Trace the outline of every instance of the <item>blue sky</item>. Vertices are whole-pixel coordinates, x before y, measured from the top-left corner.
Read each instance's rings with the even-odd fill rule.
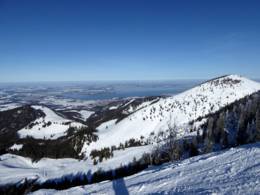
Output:
[[[117,1],[109,0],[36,0],[0,0],[0,82],[33,81],[73,81],[96,80],[155,80],[209,78],[221,75],[234,73],[253,78],[260,78],[260,1],[256,0],[203,0],[128,0]]]

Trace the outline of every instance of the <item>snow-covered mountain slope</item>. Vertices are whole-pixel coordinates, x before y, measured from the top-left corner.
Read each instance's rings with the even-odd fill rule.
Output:
[[[145,101],[142,103],[134,107],[134,106],[130,104],[134,101],[134,99],[130,100],[125,106],[128,106],[127,110],[124,110],[128,113],[132,113],[136,111],[146,107],[154,103],[160,99],[159,97],[152,100],[146,101]]]
[[[46,195],[51,194],[258,194],[260,191],[260,143],[247,145],[237,148],[232,148],[228,150],[220,152],[212,153],[195,157],[172,164],[167,164],[157,167],[152,167],[132,176],[112,181],[109,181],[96,184],[77,187],[62,191],[50,190],[42,190],[32,193],[37,195],[44,194]]]
[[[109,170],[117,168],[121,165],[127,165],[132,161],[134,157],[137,159],[141,158],[142,154],[146,151],[150,150],[152,146],[143,146],[141,147],[133,147],[125,149],[126,150],[115,151],[113,158],[107,160],[94,166],[92,160],[89,159],[85,160],[80,160],[71,158],[53,159],[47,158],[43,158],[37,162],[32,162],[30,158],[20,156],[12,154],[5,154],[0,156],[0,186],[3,185],[18,182],[26,178],[31,179],[38,178],[38,181],[43,182],[49,179],[53,179],[61,177],[65,175],[75,175],[78,173],[84,173],[86,174],[90,171],[92,174],[100,168],[103,170]],[[22,146],[15,145],[16,148]]]
[[[85,121],[95,112],[91,111],[85,110],[81,110],[77,112],[81,115],[81,119],[83,119]]]
[[[86,145],[83,147],[82,152],[88,154],[92,149],[96,149],[113,145],[118,145],[132,138],[138,139],[142,136],[147,137],[153,132],[156,134],[158,132],[167,130],[169,125],[173,125],[173,123],[180,127],[180,134],[185,132],[184,130],[189,122],[198,118],[217,111],[221,108],[235,101],[260,90],[260,84],[246,78],[236,75],[230,75],[211,80],[178,95],[166,98],[162,98],[158,101],[139,110],[138,110],[114,125],[109,125],[106,131],[99,132],[99,140],[91,144],[90,146]]]
[[[33,108],[37,110],[38,109],[42,110],[44,112],[45,116],[37,119],[30,124],[26,127],[18,131],[18,135],[22,138],[24,138],[28,136],[30,136],[36,139],[56,139],[62,136],[66,135],[67,130],[70,126],[75,127],[80,127],[84,126],[83,124],[66,119],[65,119],[58,115],[52,110],[46,107],[42,106],[32,106]]]

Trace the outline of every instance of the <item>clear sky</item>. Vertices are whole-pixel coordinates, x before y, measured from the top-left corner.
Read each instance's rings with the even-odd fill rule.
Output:
[[[209,78],[225,74],[235,73],[254,78],[260,78],[260,0],[254,0],[128,0],[69,0],[0,0],[0,82],[19,81],[73,81],[96,80],[144,80]]]

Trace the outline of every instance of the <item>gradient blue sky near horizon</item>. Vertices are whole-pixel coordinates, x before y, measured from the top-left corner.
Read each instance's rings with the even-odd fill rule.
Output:
[[[41,81],[70,81],[105,80],[160,80],[183,79],[206,79],[225,74],[240,74],[252,78],[260,78],[260,1],[256,0],[172,0],[89,0],[8,0],[0,0],[0,82]]]

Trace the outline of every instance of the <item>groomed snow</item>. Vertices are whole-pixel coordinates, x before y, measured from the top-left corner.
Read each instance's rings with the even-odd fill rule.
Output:
[[[207,154],[195,157],[171,164],[165,164],[161,166],[149,168],[137,174],[121,179],[103,182],[96,184],[76,187],[66,190],[61,191],[53,190],[40,190],[32,194],[37,195],[62,194],[99,194],[97,195],[106,194],[110,195],[117,194],[131,194],[135,195],[142,194],[237,194],[260,194],[260,143],[255,144],[247,145],[237,148],[233,148],[225,151]]]
[[[204,116],[210,113],[215,112],[221,108],[235,101],[260,90],[260,84],[256,82],[237,75],[231,75],[213,80],[200,85],[180,94],[166,98],[162,98],[157,102],[149,105],[135,112],[122,120],[115,125],[111,125],[103,132],[99,134],[99,140],[88,145],[84,145],[82,149],[82,153],[89,154],[91,150],[114,145],[118,146],[120,144],[132,138],[139,139],[141,135],[148,138],[151,132],[158,133],[158,132],[167,130],[169,123],[174,123],[180,127],[180,134],[185,134],[185,126],[191,121]],[[235,83],[230,84],[230,82],[223,82],[227,80],[231,81]]]
[[[28,136],[30,136],[36,139],[56,139],[62,136],[66,135],[67,130],[70,126],[75,127],[80,127],[84,126],[83,124],[66,119],[65,119],[58,115],[52,110],[51,109],[44,106],[32,106],[33,108],[37,110],[38,109],[42,110],[45,114],[47,116],[36,119],[33,123],[39,123],[35,125],[30,129],[26,127],[18,131],[18,135],[22,138],[24,138]],[[45,121],[45,123],[51,122],[51,125],[43,127]],[[69,123],[71,124],[66,124]]]

